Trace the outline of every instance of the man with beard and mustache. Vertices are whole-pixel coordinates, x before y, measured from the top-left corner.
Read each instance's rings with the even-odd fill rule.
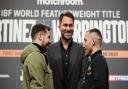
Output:
[[[54,43],[47,49],[50,65],[50,66],[53,72],[54,88],[57,89],[76,89],[80,78],[80,75],[82,67],[82,63],[84,56],[83,49],[82,45],[79,44],[73,41],[72,37],[74,29],[74,18],[73,14],[69,12],[64,12],[66,13],[62,13],[59,18],[59,29],[61,33],[61,36],[59,41],[55,43]]]
[[[51,42],[50,37],[50,28],[44,25],[40,24],[37,24],[33,26],[31,34],[32,42],[33,43],[31,43],[27,46],[25,48],[22,54],[21,55],[21,61],[23,65],[23,89],[54,89],[53,84],[53,78],[51,68],[50,70],[48,59],[46,53],[46,49]]]
[[[85,83],[83,83],[83,87],[80,89],[109,89],[109,72],[107,62],[105,58],[102,53],[102,37],[101,33],[99,29],[94,28],[92,29],[91,29],[86,32],[85,33],[83,45],[85,52],[85,56],[90,57],[88,58],[90,59],[86,60],[86,66],[85,70],[86,70],[85,74],[85,78],[81,78],[84,79],[85,79]]]

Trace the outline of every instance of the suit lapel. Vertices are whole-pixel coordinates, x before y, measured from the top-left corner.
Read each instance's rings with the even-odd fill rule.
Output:
[[[75,61],[77,57],[76,58],[77,54],[77,50],[75,49],[77,49],[74,43],[75,42],[73,42],[70,52],[70,62],[69,67],[68,78],[69,78],[71,73],[73,69],[73,67],[75,63]]]
[[[58,42],[56,50],[57,53],[56,54],[57,59],[56,57],[57,60],[56,60],[58,72],[60,75],[62,79],[63,77],[63,73],[62,64],[62,60],[61,51],[60,42]]]

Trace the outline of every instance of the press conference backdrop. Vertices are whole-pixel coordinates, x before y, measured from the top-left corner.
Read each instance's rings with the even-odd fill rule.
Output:
[[[127,89],[128,87],[128,32],[128,12],[127,10],[128,0],[0,0],[0,89],[22,89],[23,75],[22,65],[20,62],[20,55],[24,47],[31,42],[31,38],[30,35],[32,26],[36,24],[37,23],[42,23],[47,25],[51,27],[52,29],[52,41],[55,42],[59,40],[60,34],[58,27],[58,18],[61,13],[67,11],[69,11],[73,13],[75,17],[75,22],[74,33],[73,38],[75,42],[81,43],[83,42],[84,32],[92,28],[98,28],[101,30],[103,37],[103,53],[106,57],[109,68],[109,73],[110,89]]]

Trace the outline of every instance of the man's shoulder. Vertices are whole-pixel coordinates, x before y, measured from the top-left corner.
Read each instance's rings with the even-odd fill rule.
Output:
[[[59,46],[59,42],[55,42],[57,43],[52,43],[47,49],[47,50],[52,51],[56,50],[56,48],[57,50]]]
[[[106,58],[103,56],[105,55],[99,54],[95,57],[95,61],[93,61],[99,64],[97,65],[102,64],[107,64]]]
[[[78,43],[73,41],[73,44],[74,46],[82,48],[82,43]]]
[[[44,60],[44,56],[41,52],[37,51],[33,51],[33,52],[29,54],[26,58],[26,61],[24,61],[28,64],[29,63],[34,64],[38,63],[42,61],[43,58]],[[35,61],[35,59],[36,59],[36,60]]]
[[[55,47],[59,45],[59,42],[54,42],[56,43],[52,43],[49,47]]]

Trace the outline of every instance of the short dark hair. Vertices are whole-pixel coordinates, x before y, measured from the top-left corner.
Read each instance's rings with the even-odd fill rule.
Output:
[[[99,29],[95,28],[94,28],[87,31],[90,33],[95,33],[100,37],[97,39],[99,42],[101,47],[102,43],[102,35]]]
[[[60,17],[59,18],[59,23],[61,23],[64,16],[66,16],[72,18],[74,24],[74,15],[70,12],[64,12],[66,13],[61,13]]]
[[[42,31],[46,32],[46,28],[49,32],[50,31],[50,27],[47,26],[42,24],[35,24],[32,28],[31,34],[31,38],[34,39],[36,34],[41,31]]]

